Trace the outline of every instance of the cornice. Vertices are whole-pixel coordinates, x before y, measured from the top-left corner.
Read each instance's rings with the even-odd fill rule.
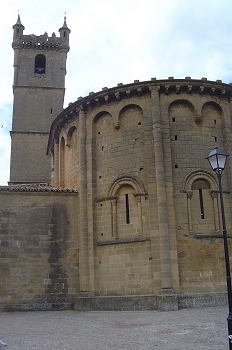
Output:
[[[155,89],[159,95],[165,95],[174,94],[178,95],[182,93],[191,94],[208,95],[223,98],[231,99],[232,95],[232,84],[228,84],[224,83],[220,80],[212,81],[208,81],[207,78],[202,78],[201,80],[191,79],[191,77],[187,77],[184,79],[175,79],[172,77],[167,78],[169,79],[157,80],[153,78],[149,81],[140,82],[139,80],[135,80],[134,83],[126,84],[119,83],[116,87],[111,88],[103,87],[102,90],[96,93],[90,92],[88,96],[84,97],[79,97],[76,102],[70,103],[68,107],[61,112],[53,122],[51,126],[49,139],[48,142],[47,155],[51,151],[53,137],[58,139],[59,133],[63,126],[76,118],[81,110],[87,110],[133,97],[138,97],[147,94],[151,94],[151,91]]]
[[[65,188],[60,188],[49,186],[29,185],[14,185],[10,186],[0,186],[0,192],[49,192],[49,193],[53,192],[58,193],[77,193],[79,192],[75,189]]]
[[[28,85],[13,85],[13,91],[18,88],[23,89],[21,88],[28,89],[33,89],[50,90],[60,90],[64,92],[65,92],[65,88],[61,87],[44,86]],[[34,76],[38,76],[38,78],[44,78],[42,77],[41,76],[41,75],[35,73]],[[46,80],[46,77],[45,78]]]
[[[11,132],[10,130],[10,135],[15,134],[36,134],[45,135],[49,135],[49,134],[48,132],[36,131],[18,131],[12,130]]]

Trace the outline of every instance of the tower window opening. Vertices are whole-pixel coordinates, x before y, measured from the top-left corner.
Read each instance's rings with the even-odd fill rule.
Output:
[[[53,112],[53,109],[51,108],[50,113],[52,116]]]
[[[38,54],[35,58],[35,60],[34,73],[39,74],[45,74],[46,66],[46,57],[42,54]]]
[[[126,209],[126,223],[128,224],[130,223],[130,219],[129,206],[129,195],[127,194],[125,194]]]
[[[199,191],[199,195],[200,209],[200,213],[201,219],[205,219],[204,210],[204,206],[203,199],[202,190],[200,187]]]
[[[19,34],[19,28],[17,28],[17,34]]]
[[[66,37],[66,31],[64,31],[64,37]]]

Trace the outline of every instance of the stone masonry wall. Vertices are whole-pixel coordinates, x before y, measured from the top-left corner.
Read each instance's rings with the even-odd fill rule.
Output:
[[[79,286],[78,281],[78,252],[77,221],[77,197],[75,193],[27,192],[13,192],[5,191],[0,193],[0,278],[1,282],[0,289],[0,297],[2,308],[17,308],[18,305],[30,304],[35,305],[42,309],[48,304],[62,304],[70,302],[73,296],[77,295]]]
[[[79,173],[75,187],[82,192],[86,189],[80,202],[80,213],[85,211],[87,202],[87,215],[83,215],[83,222],[80,232],[83,241],[82,252],[84,258],[91,263],[91,267],[83,272],[86,290],[93,296],[158,295],[169,290],[178,295],[200,293],[225,292],[226,286],[223,245],[217,180],[205,158],[216,145],[232,155],[231,140],[231,117],[229,96],[231,87],[217,82],[193,81],[173,81],[163,82],[146,82],[104,91],[79,100],[60,115],[52,126],[56,141],[54,148],[56,173],[54,177],[57,184],[63,171],[67,182],[74,168],[71,152],[79,159],[79,166],[86,175],[84,187],[79,181],[81,177]],[[229,160],[227,167],[223,174],[223,182],[226,218],[230,245],[231,225],[231,184],[230,180],[231,168]],[[64,170],[57,160],[61,158],[65,147]],[[78,137],[70,137],[74,129]],[[88,226],[88,242],[84,240],[86,236]]]

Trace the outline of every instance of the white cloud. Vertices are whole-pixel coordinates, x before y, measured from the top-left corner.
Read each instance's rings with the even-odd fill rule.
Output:
[[[135,79],[148,80],[152,77],[159,79],[171,76],[178,78],[189,76],[196,78],[206,77],[210,80],[221,79],[228,84],[232,79],[232,30],[232,4],[231,0],[196,0],[192,1],[184,0],[124,0],[120,2],[116,0],[68,0],[54,4],[53,0],[41,0],[37,2],[26,0],[9,0],[0,5],[3,15],[0,24],[0,33],[1,47],[4,47],[4,54],[0,68],[1,83],[0,106],[0,120],[8,126],[11,115],[7,107],[13,100],[12,88],[13,74],[12,26],[16,21],[19,8],[22,23],[25,27],[25,34],[43,34],[46,30],[50,36],[54,30],[58,36],[58,30],[62,25],[65,11],[67,11],[67,23],[71,30],[70,39],[71,50],[68,54],[66,84],[66,94],[65,105],[76,100],[78,96],[86,96],[91,90],[96,92],[106,86],[110,87],[115,86],[119,83],[132,83]],[[0,132],[0,140],[2,159],[1,163],[0,184],[5,184],[9,178],[8,171],[10,134]]]

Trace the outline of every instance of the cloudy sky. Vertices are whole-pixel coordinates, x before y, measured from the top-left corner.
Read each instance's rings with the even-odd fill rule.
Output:
[[[210,80],[220,79],[226,83],[232,82],[232,0],[67,0],[63,1],[45,0],[36,1],[26,0],[7,0],[1,6],[0,36],[1,52],[0,76],[1,80],[0,113],[0,185],[6,185],[9,180],[10,146],[10,136],[12,112],[13,52],[11,45],[13,32],[12,27],[16,22],[19,9],[21,21],[25,28],[24,34],[31,34],[40,35],[47,31],[50,37],[53,31],[59,36],[58,30],[62,25],[65,12],[68,26],[71,30],[70,39],[70,51],[68,55],[67,68],[65,107],[80,96],[86,96],[92,91],[96,92],[105,87],[109,88],[121,83],[127,84],[137,80],[144,81],[152,78],[163,79],[173,76],[178,79],[187,76],[198,79],[206,77]]]

